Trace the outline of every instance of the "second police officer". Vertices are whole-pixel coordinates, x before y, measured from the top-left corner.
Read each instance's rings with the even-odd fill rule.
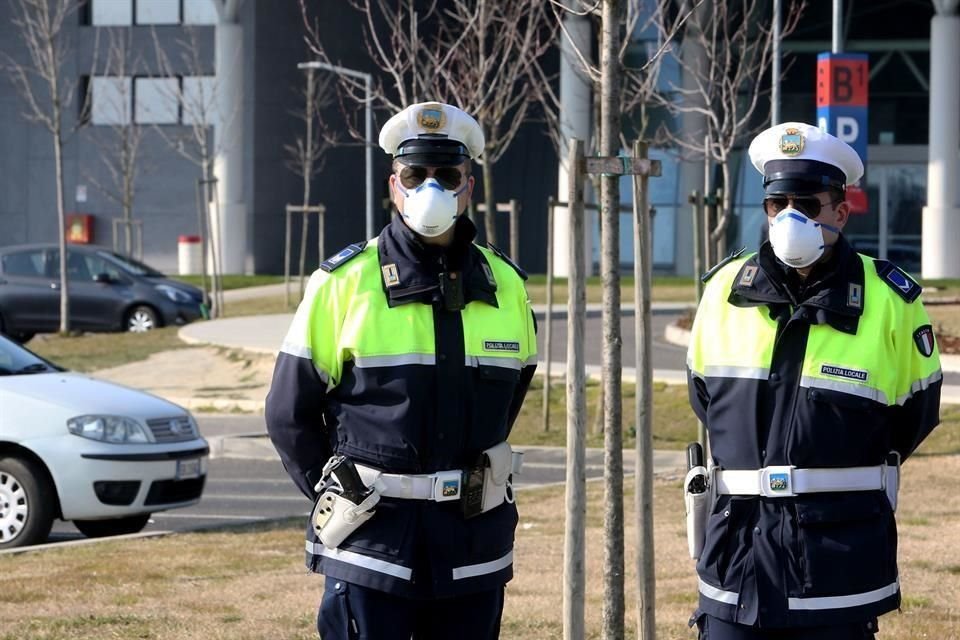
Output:
[[[324,640],[442,639],[486,640],[498,637],[505,583],[511,579],[514,533],[518,518],[509,479],[519,466],[506,442],[536,367],[535,325],[522,271],[497,250],[474,245],[476,229],[464,213],[472,191],[471,161],[485,149],[483,132],[473,117],[453,106],[434,102],[411,105],[388,120],[380,134],[380,146],[394,157],[389,190],[398,214],[376,239],[349,246],[324,262],[311,278],[278,357],[266,408],[267,429],[288,473],[304,494],[317,502],[307,531],[306,560],[309,569],[327,576],[317,629]]]
[[[693,619],[705,640],[862,640],[875,637],[878,616],[901,605],[895,518],[900,466],[938,423],[942,375],[932,327],[919,298],[921,287],[894,264],[855,253],[842,232],[851,212],[844,191],[864,174],[860,158],[849,145],[811,125],[785,122],[763,132],[752,142],[748,154],[763,178],[769,239],[756,254],[725,261],[709,277],[692,329],[688,355],[690,402],[708,431],[712,465],[704,508],[702,529],[689,528],[692,554],[698,556],[699,608]]]

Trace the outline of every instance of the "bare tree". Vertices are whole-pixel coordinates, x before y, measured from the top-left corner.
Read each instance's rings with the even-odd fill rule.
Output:
[[[529,83],[535,67],[554,43],[558,26],[551,16],[547,4],[540,0],[517,0],[507,3],[484,0],[453,0],[442,13],[437,50],[446,53],[437,63],[437,91],[474,116],[482,128],[485,136],[485,150],[480,160],[483,170],[486,239],[496,244],[494,176],[493,168],[512,143],[522,123],[528,119],[528,111],[535,94],[530,90]]]
[[[65,23],[80,7],[85,0],[11,0],[14,15],[11,21],[27,51],[27,61],[21,62],[4,52],[3,65],[16,89],[25,103],[24,118],[43,127],[51,136],[54,148],[56,202],[58,222],[60,289],[60,333],[69,332],[70,324],[66,261],[66,240],[63,151],[65,141],[83,121],[83,113],[73,128],[65,122],[65,115],[70,108],[77,93],[77,84],[65,71],[65,64],[70,51],[70,45],[64,32]]]
[[[511,144],[521,124],[526,120],[532,94],[529,86],[530,68],[550,49],[556,27],[551,23],[547,9],[542,0],[517,0],[507,3],[484,0],[448,0],[441,5],[436,2],[419,3],[409,0],[392,3],[387,0],[350,0],[351,5],[365,16],[364,39],[370,59],[384,74],[376,78],[372,96],[368,98],[362,79],[343,75],[339,76],[341,92],[350,102],[362,104],[371,99],[380,107],[395,113],[410,104],[429,99],[441,100],[455,104],[475,117],[485,132],[486,146],[479,161],[483,167],[486,235],[488,241],[496,242],[493,168]],[[306,0],[300,0],[309,44],[321,61],[335,65],[324,46],[320,25],[309,17]],[[361,138],[353,122],[350,128],[356,138]]]
[[[132,234],[134,222],[133,215],[137,181],[141,167],[140,149],[145,129],[132,117],[133,94],[132,79],[143,67],[143,58],[131,45],[132,31],[128,29],[108,29],[107,50],[102,73],[90,79],[90,89],[93,99],[104,117],[104,123],[98,122],[96,113],[92,114],[91,123],[108,125],[91,129],[90,139],[99,151],[100,159],[109,176],[109,181],[104,181],[90,171],[85,172],[87,179],[106,197],[120,207],[123,232],[122,251],[132,256],[135,250]]]
[[[759,113],[768,104],[760,99],[767,91],[762,81],[772,64],[773,30],[766,0],[715,0],[695,11],[684,37],[692,39],[702,55],[692,59],[678,58],[682,73],[687,79],[685,87],[671,86],[671,94],[662,96],[662,103],[675,114],[696,114],[703,117],[704,130],[661,131],[664,137],[679,148],[720,166],[723,186],[723,197],[717,223],[710,233],[710,241],[716,248],[718,257],[726,253],[726,232],[733,215],[732,204],[735,188],[732,172],[732,153],[767,125],[769,113]],[[781,30],[782,39],[794,31],[805,7],[803,0],[789,2]],[[680,5],[690,4],[681,0]]]
[[[208,253],[212,274],[212,316],[223,315],[223,306],[221,272],[222,259],[221,230],[217,227],[221,216],[215,215],[210,203],[216,193],[213,161],[219,149],[213,130],[213,126],[235,116],[240,105],[232,105],[233,109],[228,113],[223,113],[218,94],[218,80],[211,74],[210,63],[203,57],[197,31],[187,26],[178,40],[172,55],[161,43],[153,30],[154,49],[160,76],[168,81],[161,88],[164,98],[172,105],[179,105],[183,126],[170,129],[159,126],[153,128],[169,147],[200,169],[200,201],[198,227],[203,249],[202,266],[203,288],[206,296]]]
[[[286,165],[291,171],[303,178],[303,207],[299,261],[300,295],[303,295],[309,215],[307,209],[311,204],[311,180],[322,171],[325,163],[325,154],[336,142],[336,136],[324,120],[323,109],[331,104],[330,95],[331,83],[329,76],[323,79],[317,75],[315,69],[308,67],[304,85],[296,90],[303,105],[289,112],[302,123],[303,129],[292,144],[283,145],[287,156]],[[323,218],[318,216],[319,234],[323,235]]]

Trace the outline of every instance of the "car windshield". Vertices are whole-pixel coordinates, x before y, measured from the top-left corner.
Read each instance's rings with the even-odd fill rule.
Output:
[[[125,271],[133,275],[152,277],[165,277],[165,274],[156,270],[151,267],[131,258],[113,252],[101,251],[97,254],[118,265]]]
[[[25,348],[0,334],[0,376],[29,374],[64,370],[41,358]]]

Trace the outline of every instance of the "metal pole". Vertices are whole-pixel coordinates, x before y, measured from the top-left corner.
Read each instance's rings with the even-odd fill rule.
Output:
[[[772,64],[771,71],[772,75],[771,82],[771,125],[777,125],[780,121],[780,88],[781,66],[781,0],[773,0],[773,45]]]
[[[286,310],[290,308],[290,268],[291,234],[291,208],[288,204],[285,210],[285,241],[284,264],[285,305]]]
[[[365,108],[365,135],[366,141],[365,152],[366,174],[366,240],[374,237],[374,197],[373,188],[373,135],[372,130],[373,126],[372,109],[372,77],[369,73],[364,76],[366,101]]]
[[[549,431],[550,415],[551,368],[552,334],[553,282],[553,226],[555,202],[554,196],[548,196],[547,233],[546,296],[544,350],[541,358],[544,362],[544,382],[542,398],[542,425],[544,433]]]
[[[366,205],[366,235],[368,239],[374,237],[374,209],[373,176],[373,147],[374,143],[373,136],[372,102],[373,98],[372,89],[372,74],[362,72],[337,65],[316,61],[298,63],[297,68],[302,69],[321,69],[333,72],[344,76],[356,78],[363,80],[365,91],[365,138],[366,188],[367,192]]]
[[[636,305],[635,313],[636,401],[635,423],[636,427],[636,444],[635,502],[637,523],[637,640],[655,640],[655,573],[653,511],[653,460],[652,415],[653,401],[651,315],[651,302],[650,298],[652,267],[651,221],[648,200],[648,174],[634,175],[634,267],[635,277],[634,290]],[[648,143],[636,141],[632,156],[648,159]]]
[[[833,0],[832,9],[832,42],[831,51],[835,54],[843,52],[842,35],[842,24],[843,4],[842,0]]]
[[[703,284],[700,279],[703,272],[702,255],[702,251],[700,235],[702,227],[701,216],[701,210],[702,202],[698,190],[693,190],[688,199],[692,206],[692,219],[694,275],[696,298],[699,303],[703,291]]]
[[[509,219],[510,233],[511,255],[512,259],[519,264],[520,259],[519,254],[519,220],[520,204],[518,199],[511,199],[509,202]]]
[[[569,247],[567,370],[566,385],[567,415],[566,470],[565,495],[566,513],[564,551],[563,640],[582,640],[585,636],[585,579],[586,449],[585,444],[586,412],[584,342],[586,305],[584,247],[583,242],[571,241]],[[570,139],[568,171],[570,175],[568,201],[569,227],[568,231],[570,239],[580,239],[584,234],[583,195],[584,175],[582,162],[584,145],[582,140]]]

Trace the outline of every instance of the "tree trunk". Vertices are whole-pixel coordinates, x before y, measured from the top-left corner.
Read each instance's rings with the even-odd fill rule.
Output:
[[[56,175],[56,194],[59,229],[58,236],[59,242],[60,300],[60,333],[65,334],[70,331],[69,302],[69,295],[67,274],[65,209],[63,163],[63,144],[60,133],[60,122],[59,105],[55,104],[54,108],[56,112],[54,116],[55,126],[54,138]]]
[[[604,480],[605,488],[604,511],[605,546],[604,561],[604,602],[602,616],[602,637],[606,640],[621,640],[624,636],[624,528],[623,495],[621,360],[619,223],[619,176],[605,176],[601,177],[601,260],[603,333],[604,445]],[[619,98],[620,73],[618,56],[621,9],[621,0],[604,0],[602,12],[601,63],[601,103],[600,156],[614,156],[618,154],[620,125]]]
[[[486,241],[490,244],[496,244],[496,206],[494,190],[493,166],[489,159],[484,161],[483,166],[484,198],[485,206],[484,223],[486,235]]]

